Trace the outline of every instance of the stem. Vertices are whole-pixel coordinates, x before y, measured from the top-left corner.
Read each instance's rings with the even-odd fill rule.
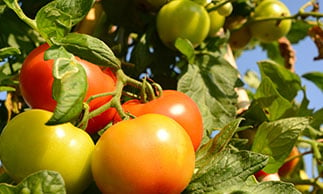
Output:
[[[323,147],[323,143],[315,141],[315,140],[310,139],[306,139],[300,138],[298,141],[306,143],[311,145],[311,146],[313,150],[314,155],[317,160],[322,160],[322,156],[318,147],[321,146],[319,147]]]
[[[292,183],[296,185],[312,185],[321,189],[323,189],[323,183],[319,181],[320,180],[315,178],[307,179],[285,179],[281,177],[282,181],[288,182]]]
[[[32,28],[36,31],[38,31],[37,25],[35,21],[36,20],[33,20],[27,17],[24,13],[20,6],[19,7],[18,1],[15,0],[12,4],[8,5],[7,3],[8,7],[9,7],[15,12],[20,19],[26,23]]]

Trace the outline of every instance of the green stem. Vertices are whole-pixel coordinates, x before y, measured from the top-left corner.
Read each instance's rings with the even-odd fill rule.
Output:
[[[305,139],[301,138],[297,141],[301,142],[306,143],[311,145],[314,155],[317,160],[322,160],[322,156],[320,152],[319,147],[322,147],[323,145],[323,143],[315,141],[316,140],[309,139]]]
[[[18,1],[15,1],[10,4],[10,6],[7,2],[8,7],[9,7],[17,14],[20,19],[26,23],[32,28],[36,31],[38,31],[37,25],[35,21],[36,20],[33,20],[27,17],[24,13],[20,6],[19,7]]]
[[[283,181],[292,183],[296,185],[312,185],[318,188],[323,189],[323,183],[319,181],[319,180],[315,178],[307,179],[285,179],[281,177],[282,182]]]

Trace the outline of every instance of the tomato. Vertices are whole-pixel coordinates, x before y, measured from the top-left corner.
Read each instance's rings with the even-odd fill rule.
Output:
[[[295,159],[289,160],[293,157],[301,155],[300,154],[297,148],[297,147],[294,146],[289,155],[287,159],[288,161],[281,166],[278,171],[278,172],[281,177],[285,177],[290,175],[294,170],[298,164],[300,160],[300,158],[299,157],[293,158]]]
[[[116,193],[120,194],[127,193],[181,193],[186,187],[190,181],[195,167],[195,153],[189,137],[183,128],[176,122],[168,117],[158,114],[146,114],[130,120],[125,120],[118,123],[109,128],[99,139],[94,149],[92,161],[92,171],[94,179],[99,189],[104,193]]]
[[[230,15],[231,14],[233,10],[233,6],[232,3],[228,2],[229,3],[226,3],[218,8],[217,10],[220,15],[221,13],[221,15],[226,17]]]
[[[52,74],[53,64],[53,60],[44,61],[44,52],[49,48],[49,44],[43,44],[35,49],[28,55],[23,64],[20,73],[20,88],[23,98],[30,107],[47,110],[53,112],[57,103],[52,97],[52,87],[54,79]],[[111,70],[107,69],[103,72],[98,66],[76,57],[76,58],[82,65],[86,71],[88,83],[88,87],[85,100],[93,95],[112,91],[115,89],[116,79]],[[86,130],[90,133],[93,133],[99,130],[111,121],[115,113],[114,109],[109,109],[99,116],[91,119]],[[110,100],[112,96],[106,96],[95,99],[89,103],[91,111],[99,107]]]
[[[233,50],[237,50],[242,49],[246,47],[250,41],[252,37],[248,26],[244,26],[237,30],[234,30],[230,31],[229,43],[231,47]]]
[[[280,177],[279,177],[278,173],[269,174],[263,171],[264,170],[259,170],[259,171],[254,174],[254,175],[258,181],[262,182],[267,181],[280,181]]]
[[[223,27],[225,21],[225,17],[223,15],[219,14],[217,10],[216,10],[209,12],[210,22],[209,36],[216,36],[218,31]]]
[[[285,36],[289,31],[291,26],[291,22],[290,18],[285,20],[279,20],[281,21],[275,20],[252,22],[250,24],[250,29],[253,36],[263,42],[270,42],[278,40],[280,37]],[[263,0],[255,9],[254,14],[252,17],[253,19],[262,18],[268,18],[286,16],[290,16],[290,12],[288,8],[281,1],[275,0]]]
[[[31,109],[18,115],[8,122],[1,134],[0,139],[0,159],[5,170],[18,184],[23,178],[32,173],[41,170],[53,170],[58,172],[63,176],[68,193],[80,193],[92,182],[91,169],[91,158],[94,147],[94,143],[88,134],[84,131],[76,127],[69,123],[51,126],[44,125],[53,114],[45,110],[37,109]]]
[[[201,5],[190,0],[173,0],[168,3],[162,7],[158,13],[156,23],[158,35],[163,43],[170,48],[174,48],[174,43],[178,37],[179,38],[188,39],[194,46],[198,46],[207,36],[209,31],[210,24],[210,20],[207,12],[205,8]]]
[[[186,131],[189,135],[193,144],[195,150],[197,150],[201,142],[203,135],[203,123],[201,114],[198,107],[194,101],[190,97],[183,93],[175,90],[164,90],[161,97],[146,103],[140,103],[140,101],[135,99],[130,100],[123,104],[124,111],[130,113],[135,116],[138,116],[150,113],[156,113],[164,115],[169,117],[173,119],[179,123]],[[120,117],[116,114],[115,121],[121,121]]]

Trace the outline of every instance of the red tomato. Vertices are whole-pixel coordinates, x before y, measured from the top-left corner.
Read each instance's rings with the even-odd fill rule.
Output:
[[[57,103],[52,97],[52,86],[54,79],[52,73],[53,64],[54,60],[44,60],[44,52],[49,48],[49,44],[43,44],[35,49],[28,55],[23,64],[20,73],[20,88],[22,96],[28,105],[32,108],[37,108],[47,110],[53,112]],[[111,71],[106,69],[104,74],[100,67],[77,57],[76,58],[83,66],[87,74],[88,86],[87,92],[85,98],[85,100],[94,95],[107,92],[112,92],[115,88],[116,79]],[[93,133],[99,130],[111,121],[115,113],[114,109],[110,109],[100,115],[91,119],[86,130],[90,133]],[[90,106],[91,111],[97,108],[110,100],[111,96],[104,96],[91,101]]]
[[[285,159],[289,161],[287,162],[286,162],[279,168],[278,172],[280,176],[285,177],[290,175],[294,170],[298,164],[301,158],[297,157],[291,160],[290,159],[296,156],[298,156],[301,154],[296,146],[294,146],[289,155],[287,159]]]
[[[181,193],[189,183],[193,174],[195,165],[195,153],[190,139],[184,128],[172,119],[166,116],[158,114],[145,114],[134,119],[122,121],[114,125],[104,132],[96,144],[93,152],[91,165],[93,177],[98,188],[104,193],[111,193],[126,194],[131,193],[140,194],[163,193]]]
[[[130,113],[135,116],[143,115],[149,113],[156,113],[164,115],[170,117],[176,121],[186,130],[190,137],[194,147],[195,152],[197,150],[201,142],[203,135],[203,123],[201,114],[198,107],[194,101],[188,96],[178,91],[174,90],[164,90],[161,97],[151,101],[143,104],[138,100],[130,100],[123,104],[124,111]],[[116,113],[116,117],[115,121],[121,121],[120,117]]]

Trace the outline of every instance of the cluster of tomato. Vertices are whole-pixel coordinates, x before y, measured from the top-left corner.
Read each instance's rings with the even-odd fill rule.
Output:
[[[25,60],[20,71],[20,88],[22,96],[31,109],[19,114],[9,121],[3,130],[0,137],[0,159],[5,170],[17,183],[30,174],[39,170],[53,170],[59,172],[63,177],[68,193],[80,193],[87,188],[93,179],[100,190],[104,193],[179,193],[185,189],[192,177],[195,165],[195,153],[201,142],[203,134],[203,125],[201,113],[193,100],[183,93],[173,90],[164,90],[160,97],[145,103],[143,103],[136,99],[129,100],[122,105],[124,112],[130,113],[135,118],[128,120],[122,120],[114,108],[110,108],[101,114],[90,119],[85,131],[69,123],[54,125],[46,125],[47,121],[51,118],[57,102],[52,98],[52,88],[54,80],[52,73],[54,60],[44,60],[44,53],[49,48],[48,44],[43,44],[31,52]],[[111,69],[105,69],[76,57],[86,72],[88,84],[85,100],[94,95],[114,91],[116,87],[117,78]],[[103,96],[93,100],[89,103],[90,111],[95,109],[110,101],[113,96]],[[113,124],[96,141],[90,135],[96,133],[112,122]]]
[[[233,49],[241,49],[245,47],[253,37],[262,42],[270,42],[275,41],[289,32],[291,25],[291,19],[279,19],[279,17],[285,17],[290,16],[289,10],[280,0],[265,0],[260,2],[252,13],[249,20],[244,17],[230,16],[233,10],[233,5],[229,2],[224,2],[224,5],[220,0],[217,4],[209,3],[206,1],[179,0],[166,3],[165,1],[158,1],[163,4],[157,15],[157,19],[156,23],[159,36],[163,43],[172,49],[177,38],[181,38],[188,39],[195,48],[208,37],[216,36],[219,31],[222,27],[230,31],[230,38],[229,43]]]

